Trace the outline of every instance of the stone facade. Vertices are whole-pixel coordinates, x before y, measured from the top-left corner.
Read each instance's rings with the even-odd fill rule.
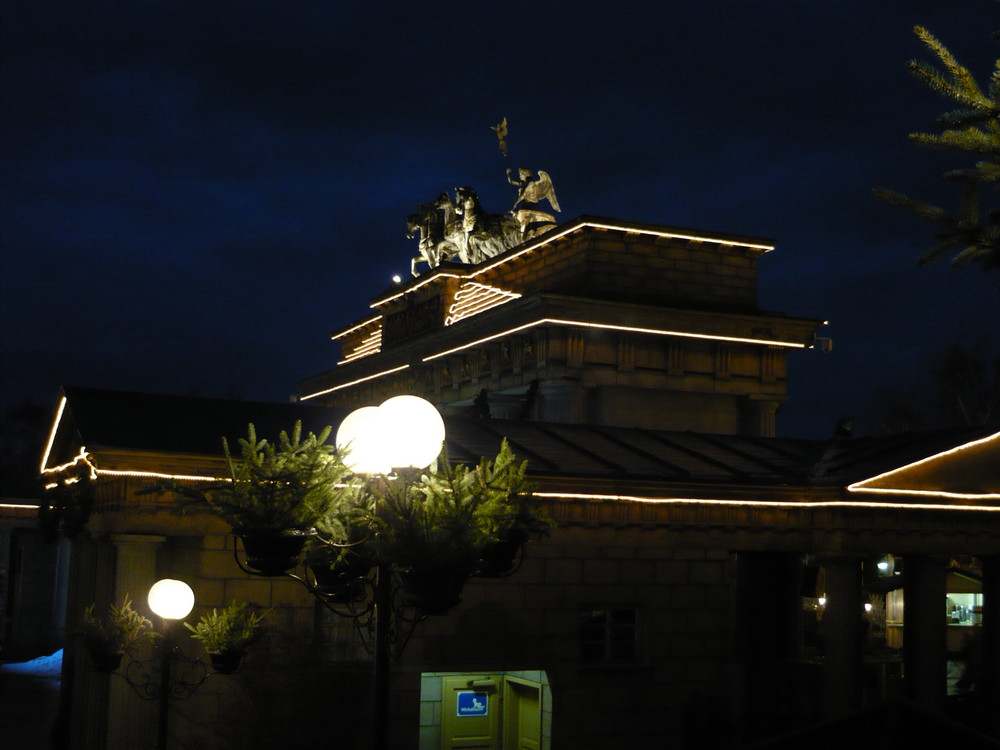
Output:
[[[350,408],[376,403],[399,391],[420,394],[450,413],[488,413],[493,417],[767,436],[775,434],[775,415],[786,394],[787,352],[811,346],[819,323],[757,310],[757,259],[771,247],[763,240],[601,220],[585,217],[478,266],[447,265],[376,298],[372,305],[378,314],[343,329],[333,337],[341,342],[344,358],[338,368],[302,382],[302,399]]]
[[[210,678],[191,699],[170,703],[169,746],[182,750],[328,744],[371,748],[377,687],[364,622],[324,608],[293,578],[252,576],[240,569],[234,535],[215,517],[177,513],[176,498],[141,493],[158,476],[221,476],[217,437],[243,435],[246,422],[275,425],[338,426],[348,409],[404,393],[423,395],[445,412],[449,457],[468,464],[495,453],[504,436],[528,463],[534,498],[557,523],[550,537],[530,540],[517,573],[500,579],[470,578],[460,604],[443,616],[401,618],[385,709],[390,748],[430,750],[455,746],[457,696],[470,693],[498,710],[492,731],[511,736],[530,724],[525,748],[733,748],[902,696],[935,713],[946,707],[947,628],[942,610],[949,567],[975,569],[983,587],[981,684],[974,723],[993,733],[1000,703],[1000,476],[1000,434],[986,430],[878,439],[792,440],[773,438],[775,413],[786,394],[786,354],[809,346],[819,323],[757,310],[756,260],[770,245],[755,239],[582,218],[477,266],[444,266],[375,298],[374,314],[336,333],[344,348],[343,364],[304,382],[299,404],[278,405],[70,390],[43,464],[53,484],[70,481],[81,462],[91,470],[95,504],[85,533],[73,542],[68,629],[87,603],[141,595],[157,577],[185,578],[195,590],[198,615],[237,598],[268,608],[267,634],[237,676]],[[156,713],[109,676],[93,673],[73,641],[67,644],[68,714],[74,749],[129,750],[152,743]],[[494,737],[472,746],[503,748]],[[883,574],[877,563],[890,560],[897,566]]]

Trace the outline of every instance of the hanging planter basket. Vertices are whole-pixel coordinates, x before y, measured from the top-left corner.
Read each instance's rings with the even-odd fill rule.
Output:
[[[108,641],[93,637],[85,637],[84,642],[91,666],[95,671],[103,673],[111,673],[117,670],[121,664],[124,654],[114,650],[112,646]]]
[[[482,549],[476,575],[485,578],[495,578],[509,576],[518,570],[523,554],[523,549],[528,537],[526,532],[519,530],[514,530],[507,533],[503,538],[487,545]]]
[[[261,576],[280,576],[299,565],[303,546],[311,533],[296,529],[258,529],[236,528],[233,533],[242,540],[246,558],[246,566]]]
[[[366,577],[373,565],[370,558],[355,557],[343,560],[331,565],[320,559],[306,560],[307,565],[312,573],[315,582],[314,587],[328,602],[343,603],[362,600],[365,596],[368,583]]]
[[[468,576],[465,570],[449,567],[433,567],[416,566],[399,570],[402,587],[401,593],[403,605],[418,609],[423,615],[443,615],[460,602],[463,588]]]
[[[246,651],[242,649],[228,649],[221,652],[209,654],[210,661],[215,672],[221,674],[233,674],[239,670],[246,655]]]

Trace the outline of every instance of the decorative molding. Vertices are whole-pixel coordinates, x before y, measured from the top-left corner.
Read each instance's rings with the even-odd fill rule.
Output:
[[[585,359],[585,340],[582,332],[571,328],[566,334],[565,342],[566,350],[566,363],[567,367],[576,368],[582,367]]]
[[[617,368],[619,372],[632,372],[635,368],[635,360],[636,348],[634,339],[626,334],[618,336],[617,345]]]
[[[453,302],[444,321],[444,326],[450,326],[460,321],[520,298],[521,294],[500,289],[476,282],[466,282],[457,291]]]

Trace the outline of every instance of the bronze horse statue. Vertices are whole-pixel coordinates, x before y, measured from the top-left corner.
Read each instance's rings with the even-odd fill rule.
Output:
[[[516,245],[521,241],[518,221],[509,215],[488,213],[483,209],[475,190],[468,186],[456,188],[455,212],[461,217],[463,230],[465,234],[467,263],[476,263],[495,256]]]
[[[429,268],[435,268],[442,262],[458,256],[463,262],[467,262],[464,233],[457,226],[455,205],[446,193],[442,193],[434,203],[421,203],[418,212],[407,217],[407,238],[411,238],[419,232],[418,256],[411,260],[411,274],[417,276],[416,265],[421,262],[426,262]]]

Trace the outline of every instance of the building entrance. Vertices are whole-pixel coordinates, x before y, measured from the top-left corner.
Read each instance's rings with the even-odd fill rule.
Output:
[[[548,750],[551,746],[550,732],[551,697],[545,672],[527,670],[514,672],[464,673],[425,673],[422,677],[421,700],[421,750]]]

